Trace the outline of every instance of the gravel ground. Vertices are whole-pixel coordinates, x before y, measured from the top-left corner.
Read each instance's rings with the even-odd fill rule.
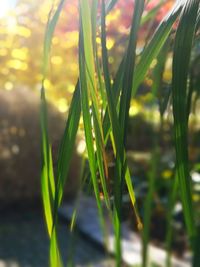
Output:
[[[48,240],[42,213],[36,210],[32,211],[17,211],[1,214],[0,221],[0,267],[48,267]],[[103,251],[100,250],[91,243],[85,238],[81,236],[77,233],[73,239],[71,237],[66,225],[60,221],[59,228],[59,232],[58,234],[63,257],[65,262],[69,262],[70,256],[70,247],[75,247],[71,254],[72,254],[74,258],[75,266],[93,266],[104,267],[113,266],[112,260],[108,260]],[[72,242],[75,246],[71,246]]]

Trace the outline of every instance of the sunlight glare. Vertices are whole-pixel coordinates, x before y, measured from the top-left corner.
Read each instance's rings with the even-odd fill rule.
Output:
[[[16,0],[5,0],[7,1],[2,1],[1,3],[0,14],[0,18],[1,18],[5,17],[8,13],[10,10],[11,12],[12,8],[13,10],[16,4]]]

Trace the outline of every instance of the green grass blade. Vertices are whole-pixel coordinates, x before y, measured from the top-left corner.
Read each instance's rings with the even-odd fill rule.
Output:
[[[97,118],[98,114],[98,110],[95,110],[95,107],[89,105],[89,91],[90,93],[91,99],[95,101],[95,99],[91,97],[95,90],[94,86],[95,80],[95,74],[94,69],[88,67],[89,62],[91,63],[94,59],[93,54],[89,54],[86,48],[89,45],[91,45],[92,36],[91,35],[91,25],[89,21],[91,16],[84,18],[90,14],[89,5],[84,1],[80,1],[80,14],[81,20],[80,24],[79,47],[79,65],[80,81],[79,86],[81,98],[81,102],[83,117],[84,128],[86,141],[86,145],[88,154],[88,158],[91,176],[92,181],[95,195],[99,214],[100,222],[101,227],[105,238],[106,236],[106,231],[104,219],[103,215],[103,211],[101,202],[97,174],[99,160],[97,163],[96,160],[94,146],[93,134],[93,130],[90,110],[92,110],[94,114],[95,118],[95,123],[97,123],[99,127],[99,122]],[[93,50],[91,46],[90,52],[93,53]],[[88,28],[86,27],[90,27],[90,30]],[[91,104],[94,105],[94,102]],[[90,36],[88,33],[90,32]]]
[[[142,26],[150,20],[154,18],[156,15],[158,11],[166,1],[167,0],[160,0],[160,2],[153,8],[145,14],[142,16],[140,26]]]
[[[135,70],[132,87],[132,97],[136,94],[138,87],[142,81],[143,81],[147,71],[149,69],[150,65],[155,58],[156,58],[170,33],[173,25],[181,11],[182,7],[182,2],[178,2],[174,7],[161,22],[157,28],[152,38],[147,45],[142,53],[141,57],[138,64],[136,65]]]
[[[89,102],[87,90],[87,86],[85,70],[85,66],[83,62],[82,56],[81,54],[79,55],[80,81],[81,102],[82,107],[83,117],[84,126],[86,142],[89,163],[92,181],[95,195],[100,216],[101,222],[103,225],[103,213],[101,204],[100,195],[96,173],[96,168],[97,170],[95,155],[93,144],[92,126],[91,121]]]
[[[108,0],[105,6],[106,14],[110,12],[118,1],[119,0],[110,0],[109,2]]]
[[[153,78],[152,93],[154,97],[160,99],[161,97],[162,91],[161,93],[163,73],[165,68],[165,65],[167,57],[169,50],[169,39],[167,39],[165,44],[163,46],[160,52],[157,57],[157,63],[153,70],[152,74]]]
[[[116,160],[116,167],[114,183],[114,210],[113,214],[114,214],[113,222],[115,237],[115,243],[116,263],[116,267],[120,267],[122,263],[121,255],[121,218],[122,196],[122,174],[123,158],[121,162],[119,156],[121,154],[117,153]],[[107,100],[113,103],[111,104],[108,103],[108,111],[110,116],[112,128],[113,130],[114,120],[113,122],[114,115],[117,122],[117,113],[115,113],[113,98],[112,99],[111,85],[108,64],[108,58],[106,46],[105,20],[105,4],[104,0],[102,2],[101,26],[102,36],[101,41],[102,39],[102,46],[103,66],[104,76],[107,94]],[[115,133],[115,142],[116,140],[116,135]]]
[[[116,148],[117,154],[119,158],[119,162],[121,162],[121,167],[124,166],[126,182],[128,187],[130,196],[132,200],[132,204],[135,205],[135,198],[131,180],[130,177],[130,173],[127,165],[126,156],[123,144],[120,125],[119,124],[116,108],[115,101],[114,103],[115,96],[114,98],[113,90],[110,90],[109,86],[107,87],[106,85],[106,90],[108,107],[108,111],[110,119],[112,131],[114,139],[115,144],[114,145]],[[109,69],[106,65],[108,65],[108,61],[106,45],[106,41],[105,22],[105,13],[104,11],[102,18],[102,34],[101,38],[102,46],[102,57],[103,65],[104,77],[106,81],[106,76],[109,75],[105,72]]]
[[[141,57],[137,65],[135,66],[135,70],[133,79],[132,92],[132,96],[136,94],[138,87],[145,77],[146,73],[150,66],[152,62],[158,55],[162,47],[169,35],[171,31],[173,25],[181,11],[183,3],[177,3],[174,7],[163,20],[157,28],[151,40],[142,53]],[[118,69],[116,76],[114,80],[113,89],[113,96],[116,104],[120,94],[121,85],[123,78],[123,70],[125,63],[125,57],[124,57]],[[106,111],[104,121],[104,133],[105,139],[109,132],[108,111]]]
[[[79,85],[79,81],[78,81],[76,86],[70,107],[66,125],[63,137],[61,142],[58,156],[57,173],[57,192],[55,200],[54,209],[54,214],[57,214],[57,211],[62,199],[63,191],[63,190],[69,169],[69,166],[72,155],[73,150],[79,122],[80,118],[81,110],[81,103]]]
[[[66,0],[60,0],[60,1],[56,10],[52,18],[50,18],[52,12],[50,12],[49,16],[49,20],[47,24],[47,28],[46,28],[44,44],[43,59],[43,75],[46,76],[46,74],[48,66],[49,53],[51,48],[51,43],[54,32],[63,6],[65,1]]]
[[[53,222],[52,209],[53,203],[55,196],[55,187],[51,149],[49,142],[48,131],[48,125],[47,121],[48,121],[47,105],[45,97],[44,81],[46,77],[48,66],[48,60],[51,47],[51,42],[55,28],[59,18],[60,13],[64,4],[64,0],[61,0],[52,18],[50,18],[52,12],[50,12],[46,30],[45,35],[43,57],[43,78],[41,92],[41,110],[40,115],[42,135],[42,169],[41,178],[42,194],[44,210],[48,232],[49,236],[51,240],[50,245],[50,263],[52,267],[58,266],[58,267],[62,266],[61,259],[56,238],[56,234],[53,230]],[[51,248],[53,243],[53,249]],[[56,250],[56,256],[55,252]]]
[[[140,24],[141,17],[144,9],[144,0],[136,0],[135,3],[134,7],[134,11],[131,28],[128,46],[126,54],[124,69],[124,74],[123,78],[122,91],[120,102],[120,108],[119,119],[122,130],[122,134],[124,142],[124,144],[126,143],[126,139],[128,122],[129,112],[131,97],[132,86],[133,80],[133,76],[135,64],[136,52],[137,37]]]
[[[197,14],[196,24],[195,31],[197,32],[200,26],[200,10],[198,10],[198,16]]]
[[[79,120],[80,120],[81,108],[81,103],[79,85],[79,80],[76,85],[75,89],[70,107],[66,125],[63,137],[60,146],[60,148],[58,156],[58,163],[57,174],[58,180],[59,194],[58,192],[59,198],[58,196],[59,201],[58,201],[60,204],[62,197],[63,193],[63,189],[65,182],[69,169],[69,165],[73,150],[74,145],[75,143],[75,139],[78,128]],[[105,11],[108,12],[108,9]]]
[[[96,76],[95,69],[95,59],[94,57],[96,49],[97,48],[93,49],[92,44],[92,38],[96,33],[96,28],[92,35],[92,28],[90,16],[90,10],[88,1],[81,1],[80,4],[81,17],[83,33],[83,43],[85,60],[86,72],[86,77],[88,92],[91,97],[92,103],[92,108],[94,127],[97,152],[97,161],[99,169],[104,194],[107,205],[109,205],[108,191],[106,187],[105,176],[108,176],[108,169],[106,161],[105,151],[104,144],[104,139],[102,125],[99,112],[100,108],[98,102],[98,92],[96,88],[96,84],[95,77]],[[105,169],[105,175],[103,174]]]
[[[171,249],[173,234],[173,228],[172,224],[173,216],[173,212],[177,197],[178,193],[178,184],[179,186],[178,180],[178,176],[176,173],[175,176],[173,179],[172,189],[170,194],[169,195],[169,201],[167,213],[167,224],[166,235],[166,239],[165,241],[167,254],[166,261],[166,267],[171,267]]]
[[[92,1],[91,14],[91,19],[92,35],[92,43],[94,51],[95,53],[96,49],[96,35],[97,19],[97,14],[98,4],[98,0],[94,0]]]
[[[81,110],[81,104],[79,86],[79,80],[76,86],[74,94],[71,103],[69,111],[66,125],[59,151],[57,167],[57,187],[58,201],[56,210],[57,209],[61,202],[63,194],[63,190],[69,169],[74,147],[77,132],[80,118]]]
[[[121,133],[121,129],[119,123],[116,109],[115,100],[113,92],[110,87],[109,75],[108,62],[107,50],[106,45],[105,19],[105,4],[102,0],[102,16],[101,31],[102,53],[102,57],[104,76],[106,87],[107,100],[108,106],[108,110],[114,142],[113,146],[116,153],[116,167],[114,185],[115,185],[114,194],[114,225],[116,241],[115,248],[116,246],[116,257],[117,259],[116,266],[121,266],[121,248],[120,244],[121,228],[121,216],[122,194],[122,188],[124,177],[125,175],[126,182],[129,192],[130,197],[134,208],[135,206],[135,197],[131,180],[129,171],[126,160],[126,156],[123,144],[123,141]]]
[[[101,183],[105,200],[106,205],[109,211],[110,209],[110,204],[109,193],[107,188],[108,176],[107,170],[104,170],[104,164],[103,166],[104,159],[103,157],[104,153],[102,145],[100,131],[97,119],[95,114],[94,107],[93,110],[93,119],[95,135],[96,149],[96,153],[98,166]]]
[[[158,166],[159,154],[158,147],[156,146],[152,154],[152,159],[151,163],[149,176],[148,191],[145,201],[144,206],[144,215],[143,224],[144,226],[142,234],[142,245],[143,243],[142,250],[142,267],[146,267],[148,263],[148,246],[150,234],[151,221],[151,217],[153,200],[153,195],[155,191],[155,184],[157,173]]]
[[[118,69],[111,89],[113,93],[114,102],[116,106],[119,98],[122,86],[123,75],[124,64],[125,60],[122,60]],[[111,129],[110,124],[110,122],[108,108],[107,106],[105,113],[105,115],[103,121],[103,127],[105,139],[106,141],[108,137]],[[110,83],[109,72],[105,71],[105,75],[109,75],[108,77],[105,77],[105,82],[107,87],[110,88]],[[104,68],[108,68],[105,64]],[[107,83],[106,81],[107,78]],[[106,56],[107,58],[107,55]]]
[[[190,58],[191,51],[193,38],[195,27],[197,12],[199,4],[199,0],[190,0],[185,3],[181,16],[176,35],[175,41],[173,61],[172,95],[173,101],[174,128],[175,136],[175,142],[177,167],[177,171],[179,179],[179,183],[181,194],[183,206],[184,216],[189,236],[192,239],[195,235],[195,226],[193,210],[191,190],[190,174],[189,173],[188,166],[187,127],[188,129],[187,120],[187,82]]]
[[[51,156],[51,151],[50,153],[51,148],[49,142],[48,132],[47,115],[47,109],[44,91],[44,87],[42,87],[41,92],[41,104],[40,115],[40,119],[42,138],[42,166],[41,179],[42,195],[44,210],[47,226],[49,236],[51,236],[52,222],[52,218],[51,197],[51,192],[55,192],[54,182],[54,178],[51,176],[53,175],[52,170],[53,168]],[[52,186],[52,191],[51,189]]]
[[[169,100],[171,93],[171,89],[172,88],[168,87],[168,90],[164,90],[163,73],[164,75],[165,66],[169,50],[170,46],[170,39],[167,39],[166,42],[162,48],[157,58],[157,63],[152,72],[153,85],[152,86],[152,94],[155,99],[157,97],[159,104],[159,109],[161,117],[161,121],[166,110]]]
[[[54,226],[52,233],[50,244],[50,266],[53,267],[62,267],[64,266],[62,261],[59,249],[57,240],[57,236],[55,227]]]

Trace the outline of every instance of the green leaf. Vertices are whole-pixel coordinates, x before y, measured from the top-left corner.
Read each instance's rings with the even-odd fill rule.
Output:
[[[106,91],[108,107],[108,112],[110,120],[113,138],[112,137],[113,143],[113,150],[116,151],[116,168],[114,182],[114,216],[113,220],[114,224],[116,245],[115,243],[116,251],[116,266],[121,266],[121,248],[120,244],[121,230],[121,215],[122,195],[122,191],[124,176],[125,178],[131,200],[135,211],[135,197],[131,179],[129,171],[127,164],[125,151],[124,149],[122,136],[117,114],[116,107],[115,98],[113,92],[111,89],[110,78],[109,73],[108,62],[108,58],[106,44],[105,19],[105,4],[102,0],[102,7],[101,30],[102,54],[103,70],[106,87]],[[137,218],[139,222],[139,218],[136,213]]]
[[[153,19],[156,15],[158,11],[163,5],[166,1],[167,0],[160,0],[160,2],[153,8],[145,14],[142,16],[140,26],[142,26],[149,21]]]
[[[169,11],[169,12],[159,25],[156,30],[148,44],[143,51],[140,59],[138,64],[136,65],[135,70],[132,87],[132,97],[136,94],[138,87],[144,79],[147,72],[154,58],[155,59],[156,58],[169,35],[171,31],[173,25],[181,11],[183,3],[182,4],[182,1],[176,4],[173,9]]]
[[[61,202],[65,183],[69,169],[72,156],[76,137],[77,132],[80,118],[81,110],[81,104],[79,86],[79,82],[78,80],[75,90],[71,103],[65,128],[62,140],[60,147],[58,156],[57,169],[57,204],[55,204],[57,210]]]
[[[190,0],[185,3],[182,12],[175,39],[173,62],[172,94],[173,104],[174,127],[175,137],[176,158],[176,162],[177,172],[179,179],[179,183],[181,194],[183,206],[184,216],[188,232],[191,239],[195,236],[196,232],[194,219],[192,199],[191,191],[191,187],[190,176],[188,166],[188,150],[187,131],[188,127],[187,122],[187,84],[189,65],[196,20],[199,3],[199,0]]]
[[[144,0],[136,0],[135,2],[131,28],[129,40],[124,66],[123,82],[122,87],[122,92],[120,102],[120,106],[119,121],[121,126],[124,145],[126,142],[126,140],[128,121],[130,104],[133,79],[135,65],[136,51],[137,37],[140,24],[141,17],[144,9]]]
[[[62,267],[65,265],[63,265],[59,249],[57,240],[57,236],[55,227],[54,226],[52,233],[50,245],[50,266],[53,267],[57,266],[58,267]]]
[[[65,1],[66,0],[60,0],[60,1],[56,10],[52,18],[50,18],[51,16],[52,10],[50,11],[49,16],[49,17],[46,29],[44,43],[43,60],[43,74],[44,78],[46,75],[48,64],[48,60],[51,47],[51,43],[52,39],[55,29],[56,26]]]
[[[52,208],[51,197],[51,193],[52,193],[54,197],[55,191],[55,189],[53,173],[53,168],[51,152],[51,148],[49,142],[48,132],[47,117],[47,109],[44,91],[44,89],[42,86],[41,93],[41,104],[40,115],[40,119],[42,138],[42,162],[41,181],[42,195],[44,210],[47,226],[49,237],[51,236],[52,222]]]

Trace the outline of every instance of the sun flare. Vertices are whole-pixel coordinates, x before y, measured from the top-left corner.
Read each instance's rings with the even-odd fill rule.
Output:
[[[17,0],[3,0],[5,1],[1,1],[0,16],[0,18],[2,18],[6,16],[10,10],[14,9],[14,8],[16,4]]]

